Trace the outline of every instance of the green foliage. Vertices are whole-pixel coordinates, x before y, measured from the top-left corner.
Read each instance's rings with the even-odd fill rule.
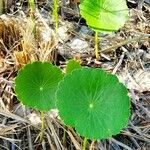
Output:
[[[56,34],[58,31],[58,24],[59,20],[58,17],[58,0],[53,0],[53,19],[55,22],[55,26]]]
[[[123,84],[120,83],[115,75],[111,75],[100,69],[88,68],[81,68],[83,69],[78,69],[74,71],[70,74],[66,75],[59,85],[57,93],[57,105],[60,115],[63,120],[65,124],[75,128],[80,135],[92,139],[102,139],[110,137],[120,132],[122,128],[126,126],[129,118],[130,110],[130,100],[127,94],[127,91]]]
[[[55,97],[55,93],[57,89],[58,83],[63,77],[63,75],[60,69],[47,62],[34,62],[31,64],[29,64],[20,70],[15,80],[15,91],[19,100],[25,105],[31,107],[31,108],[35,108],[41,111],[48,111],[52,108],[55,108],[55,103],[56,99]]]
[[[86,19],[88,25],[94,30],[100,32],[112,32],[117,30],[124,25],[124,24],[128,17],[128,8],[126,4],[126,0],[84,0],[80,5],[80,12],[82,16],[82,17]]]
[[[73,70],[81,68],[81,66],[79,62],[75,60],[72,59],[68,61],[66,68],[66,74],[71,73]]]
[[[30,8],[32,13],[35,11],[36,6],[35,5],[35,1],[33,0],[28,0]]]
[[[15,88],[16,94],[19,100],[25,105],[30,107],[35,108],[41,111],[47,111],[57,106],[60,116],[63,120],[65,124],[75,128],[80,135],[90,139],[104,139],[116,134],[120,132],[122,128],[126,126],[129,118],[130,112],[130,100],[127,94],[127,91],[124,85],[120,83],[115,75],[112,75],[100,69],[90,68],[81,68],[80,64],[74,60],[70,60],[67,65],[67,73],[65,77],[63,75],[60,69],[47,62],[35,62],[27,65],[19,71],[17,76],[15,80]],[[83,145],[86,147],[86,144]]]

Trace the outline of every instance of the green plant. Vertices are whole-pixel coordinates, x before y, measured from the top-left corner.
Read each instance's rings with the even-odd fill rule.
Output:
[[[53,0],[53,19],[55,22],[55,26],[56,34],[58,31],[58,6],[59,8],[58,4],[58,0]]]
[[[88,68],[81,68],[83,69],[78,69],[67,75],[64,78],[60,83],[58,88],[57,95],[57,105],[61,119],[63,120],[65,124],[75,128],[80,135],[85,137],[84,144],[84,150],[86,146],[86,139],[103,139],[108,138],[120,132],[122,128],[126,126],[129,118],[130,110],[130,100],[127,94],[127,91],[124,85],[120,83],[115,75],[111,75],[100,69]]]
[[[121,27],[123,26],[128,17],[128,8],[126,4],[126,0],[83,0],[81,4],[80,5],[80,12],[83,18],[85,18],[87,23],[89,27],[95,31],[95,53],[97,60],[99,56],[98,51],[98,34],[99,32],[103,32],[110,33],[116,31]]]
[[[104,139],[116,134],[120,132],[122,128],[126,126],[129,118],[130,112],[130,100],[127,94],[127,91],[124,85],[119,82],[116,76],[105,72],[104,70],[92,68],[81,68],[80,64],[74,60],[70,60],[67,64],[65,78],[60,69],[47,62],[34,62],[25,66],[25,67],[20,70],[15,80],[15,88],[16,94],[18,98],[24,105],[37,109],[41,111],[42,119],[42,123],[41,140],[43,136],[44,124],[44,113],[52,108],[58,108],[60,116],[66,125],[70,126],[75,128],[80,135],[85,137],[83,144],[83,149],[86,149],[87,139]]]
[[[79,62],[75,60],[72,59],[67,62],[66,70],[66,74],[70,73],[74,70],[81,68],[81,66]]]
[[[34,62],[31,64],[27,64],[25,67],[20,70],[15,80],[15,91],[18,98],[23,104],[32,108],[34,108],[41,111],[41,121],[42,119],[41,134],[40,138],[41,142],[43,139],[43,135],[45,126],[44,119],[45,117],[44,112],[48,111],[53,108],[56,108],[55,101],[56,103],[55,92],[56,92],[59,81],[62,80],[63,76],[62,72],[61,71],[58,67],[54,66],[51,64],[47,62]]]
[[[60,80],[62,80],[63,76],[62,72],[61,71],[58,67],[54,66],[51,64],[47,62],[33,62],[32,64],[28,64],[23,68],[20,70],[15,80],[15,91],[19,100],[25,105],[45,112],[50,110],[51,109],[56,107],[55,104],[55,91],[57,90],[57,86]]]
[[[35,1],[33,0],[28,0],[30,8],[32,13],[35,12],[36,6],[35,5]]]

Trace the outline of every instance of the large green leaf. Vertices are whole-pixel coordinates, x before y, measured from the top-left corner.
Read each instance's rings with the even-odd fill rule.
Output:
[[[57,106],[59,110],[60,116],[63,119],[64,123],[75,128],[79,134],[88,138],[93,139],[101,139],[110,137],[120,132],[122,128],[126,126],[129,118],[130,110],[130,100],[127,94],[127,91],[124,85],[120,83],[115,75],[111,75],[100,69],[88,68],[84,68],[73,71],[71,74],[66,75],[62,81],[60,82],[59,87],[57,93]]]
[[[41,111],[47,111],[51,109],[51,108],[55,108],[55,103],[56,101],[55,96],[55,92],[57,88],[58,84],[58,83],[63,77],[63,75],[60,69],[47,62],[41,63],[43,62],[34,62],[34,63],[26,65],[25,67],[20,70],[15,80],[15,91],[19,100],[25,105],[30,107],[35,108]]]
[[[100,32],[112,32],[117,30],[124,25],[124,24],[128,17],[128,9],[126,4],[126,0],[84,0],[80,5],[80,12],[82,16],[82,17],[86,19],[88,25],[94,30]]]

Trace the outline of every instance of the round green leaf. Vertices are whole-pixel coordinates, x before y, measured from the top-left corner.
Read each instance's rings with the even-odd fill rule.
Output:
[[[81,68],[81,66],[79,62],[75,60],[72,59],[68,61],[66,68],[66,72],[67,74],[72,72],[74,70]]]
[[[35,108],[41,111],[47,111],[51,109],[51,108],[55,108],[56,99],[55,98],[55,94],[58,84],[58,83],[63,77],[63,75],[61,71],[58,67],[54,66],[51,64],[47,62],[34,62],[31,64],[29,64],[20,70],[15,80],[15,91],[19,100],[25,105],[31,107],[31,108]]]
[[[126,0],[84,0],[80,5],[80,12],[83,18],[85,18],[89,27],[90,27],[94,30],[100,32],[111,32],[116,31],[121,27],[123,26],[128,17],[128,8],[126,4]]]
[[[100,69],[88,68],[84,68],[73,71],[71,74],[66,75],[59,85],[57,93],[57,106],[59,110],[60,116],[66,124],[75,128],[79,134],[90,139],[102,139],[110,137],[120,132],[122,128],[126,126],[129,118],[130,110],[130,100],[127,94],[127,91],[124,85],[120,83],[115,75],[111,75]]]

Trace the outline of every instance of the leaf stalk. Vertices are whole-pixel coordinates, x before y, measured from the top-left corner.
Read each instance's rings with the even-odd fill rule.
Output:
[[[88,141],[86,137],[85,137],[83,141],[83,143],[82,150],[86,150],[87,144]]]
[[[53,18],[55,22],[55,30],[57,34],[58,31],[58,0],[54,0],[53,5]]]
[[[97,61],[99,58],[99,47],[98,49],[99,45],[98,47],[99,42],[98,35],[98,31],[95,31],[95,54]]]
[[[42,137],[44,137],[45,123],[45,113],[43,112],[41,112],[41,121],[42,119],[41,129],[40,140],[41,142],[45,139]]]

